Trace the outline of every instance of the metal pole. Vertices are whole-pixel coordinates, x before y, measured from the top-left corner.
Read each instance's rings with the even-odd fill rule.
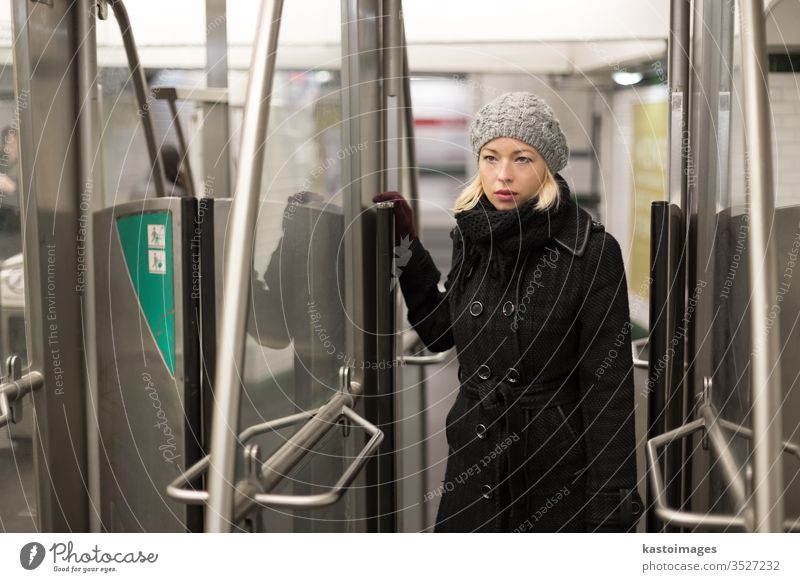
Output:
[[[347,158],[342,167],[342,182],[345,186],[343,196],[345,223],[349,225],[345,239],[345,284],[348,290],[346,301],[347,313],[351,314],[352,324],[345,327],[347,353],[363,362],[376,362],[376,312],[374,292],[375,238],[373,213],[364,212],[364,208],[372,206],[372,197],[383,189],[385,164],[382,158],[383,122],[383,100],[379,29],[375,24],[379,20],[381,0],[343,0],[342,5],[342,62],[343,120],[342,145],[344,149],[360,143],[366,146]],[[366,506],[366,519],[353,524],[353,528],[363,528],[370,532],[377,530],[377,463],[373,458],[367,465],[364,479],[365,485],[356,489],[356,503],[359,508]],[[377,382],[377,371],[360,366],[353,368],[353,380],[364,386],[365,394],[359,405],[363,407],[364,417],[371,421],[375,419],[374,399]]]
[[[770,116],[763,3],[755,0],[741,0],[740,5],[744,111],[746,183],[749,199],[750,221],[749,261],[753,295],[751,307],[752,359],[752,402],[754,481],[753,488],[754,532],[782,532],[784,505],[782,496],[783,474],[781,455],[782,420],[779,403],[782,389],[779,361],[779,320],[770,320],[769,309],[776,296],[776,255],[774,241],[770,234],[775,212],[772,174],[773,170],[770,129]]]
[[[395,341],[396,323],[395,318],[396,292],[396,282],[393,277],[395,231],[394,226],[394,202],[385,202],[377,204],[376,229],[376,270],[378,373],[377,426],[386,435],[378,452],[379,504],[379,532],[396,532],[397,495],[395,419],[395,386],[396,380],[395,365],[398,360],[395,353]]]
[[[203,194],[215,197],[229,197],[231,192],[229,106],[228,101],[204,104],[204,117],[202,127],[203,170],[204,174],[200,189]],[[206,87],[228,88],[228,64],[227,21],[226,14],[227,0],[205,0],[206,16]]]
[[[95,117],[97,113],[97,85],[96,38],[94,20],[94,10],[90,10],[90,0],[79,0],[77,23],[78,98],[81,102],[78,111],[79,162],[78,176],[81,187],[80,220],[90,222],[92,212],[100,207],[96,200],[94,184],[99,183],[94,177],[102,164],[97,164],[99,144],[95,130]],[[95,309],[94,261],[88,260],[84,265],[88,284],[82,289],[81,308],[84,326],[84,350],[87,373],[86,380],[87,404],[87,464],[89,497],[95,507],[100,507],[99,431],[97,417],[97,363]],[[92,511],[89,516],[91,531],[98,532],[102,529],[99,512]],[[93,249],[93,228],[85,228],[85,248]],[[87,198],[85,206],[83,198]]]
[[[402,37],[399,0],[384,0],[383,27],[384,34],[383,39],[384,64],[385,68],[384,80],[385,96],[384,122],[385,132],[385,190],[399,191],[401,182],[402,148],[401,150],[402,138],[399,131],[402,126],[402,112],[400,108],[402,86],[403,60],[403,47],[400,42]]]
[[[215,384],[216,397],[212,420],[208,481],[209,499],[206,517],[206,532],[229,532],[231,527],[236,444],[241,390],[241,378],[249,296],[249,280],[252,261],[252,237],[255,229],[256,213],[260,191],[264,153],[282,5],[282,0],[265,0],[262,4],[257,35],[254,47],[242,127],[240,164],[231,211],[231,224],[226,241],[224,265],[223,302],[221,314],[220,337]]]
[[[668,431],[666,411],[670,392],[667,374],[662,374],[658,367],[669,356],[668,345],[674,331],[670,326],[669,305],[671,278],[669,259],[669,204],[665,201],[654,201],[651,206],[650,273],[649,351],[648,378],[647,390],[648,394],[647,436],[648,440]],[[662,459],[655,460],[664,466],[663,472],[670,478],[665,493],[668,505],[675,507],[681,504],[675,500],[671,464],[667,462],[667,454],[680,446],[680,442],[667,445]],[[651,532],[662,530],[657,521],[654,509],[655,492],[648,482],[647,492],[646,531]]]
[[[665,209],[664,248],[666,269],[664,314],[665,322],[663,348],[677,335],[677,328],[683,312],[686,289],[682,266],[688,247],[688,227],[674,209],[688,209],[687,172],[689,152],[688,112],[689,108],[690,28],[691,0],[671,0],[668,66],[668,78],[670,97],[668,200],[671,206]],[[663,428],[670,431],[688,420],[688,399],[683,360],[684,354],[682,342],[678,349],[665,353],[665,371],[662,384]],[[685,439],[665,449],[664,469],[669,478],[667,484],[667,499],[676,506],[683,506],[685,500],[681,487],[690,477],[691,464],[687,462],[689,441]],[[647,531],[656,531],[652,513],[648,513]],[[675,531],[675,528],[666,527],[666,531]]]

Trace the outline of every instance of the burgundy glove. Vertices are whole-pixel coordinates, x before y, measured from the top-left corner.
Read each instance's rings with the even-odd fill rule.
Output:
[[[398,245],[403,237],[407,237],[410,242],[417,238],[412,209],[404,197],[397,192],[391,191],[377,194],[372,199],[374,203],[394,201],[395,229],[395,243]]]

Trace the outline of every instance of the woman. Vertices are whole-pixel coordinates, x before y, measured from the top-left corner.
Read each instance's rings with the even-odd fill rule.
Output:
[[[566,166],[570,150],[550,106],[531,93],[517,92],[500,96],[480,110],[470,126],[471,147],[478,158],[478,176],[456,199],[453,262],[442,293],[438,290],[439,272],[417,237],[410,207],[398,193],[379,193],[373,201],[395,200],[397,241],[410,240],[411,257],[399,276],[410,322],[430,351],[439,352],[456,345],[459,363],[459,394],[445,421],[449,453],[444,483],[430,496],[442,494],[435,532],[469,531],[632,531],[643,506],[636,490],[633,384],[629,313],[624,265],[619,243],[572,200],[567,185],[557,173]]]

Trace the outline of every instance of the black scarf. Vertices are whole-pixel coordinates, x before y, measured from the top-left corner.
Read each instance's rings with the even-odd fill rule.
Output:
[[[534,208],[538,197],[530,199],[512,210],[498,212],[484,194],[473,208],[455,215],[458,231],[455,236],[464,238],[459,246],[463,249],[456,261],[462,262],[458,288],[462,289],[467,277],[463,275],[477,268],[478,264],[488,264],[488,272],[483,274],[505,285],[531,250],[544,246],[551,238],[559,233],[573,204],[569,196],[569,188],[561,176],[556,176],[560,192],[559,208],[542,212]]]

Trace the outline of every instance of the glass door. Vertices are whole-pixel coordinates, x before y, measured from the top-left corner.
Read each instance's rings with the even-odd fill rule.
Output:
[[[239,429],[320,407],[340,389],[340,370],[353,364],[347,346],[346,330],[349,324],[345,307],[348,290],[344,277],[346,224],[344,216],[342,166],[347,157],[354,153],[343,140],[341,58],[341,15],[336,3],[327,4],[317,22],[324,22],[324,39],[306,37],[305,20],[310,4],[288,1],[283,7],[271,101],[261,193],[253,251],[254,257]],[[348,444],[360,437],[360,430],[330,429],[324,438],[308,450],[302,462],[284,478],[273,494],[311,495],[331,487],[348,466]],[[350,530],[357,513],[352,492],[332,506],[310,509],[271,508],[260,511],[259,530],[274,532],[337,532]],[[246,444],[258,444],[265,459],[301,428],[302,424],[258,436]],[[231,77],[231,93],[241,92],[248,79],[235,73]],[[229,14],[236,23],[242,20],[235,3],[228,3]],[[245,463],[237,461],[237,479],[244,477]],[[325,47],[321,52],[307,50],[310,44]]]
[[[794,527],[790,515],[797,515],[796,487],[797,461],[782,453],[793,450],[784,439],[796,439],[797,414],[788,404],[798,399],[793,380],[799,375],[796,360],[789,355],[794,347],[798,296],[790,281],[799,247],[800,208],[789,200],[775,202],[774,182],[783,172],[770,145],[776,141],[768,104],[778,94],[771,87],[780,81],[767,68],[764,16],[762,3],[698,0],[692,4],[691,81],[688,137],[685,141],[686,212],[689,247],[684,307],[672,332],[674,338],[686,338],[685,376],[687,414],[684,425],[650,441],[651,461],[654,441],[660,446],[684,439],[684,462],[667,470],[662,490],[679,481],[681,505],[674,513],[661,512],[671,525],[690,530],[753,531],[781,531]],[[658,484],[660,474],[652,471],[650,481]]]

